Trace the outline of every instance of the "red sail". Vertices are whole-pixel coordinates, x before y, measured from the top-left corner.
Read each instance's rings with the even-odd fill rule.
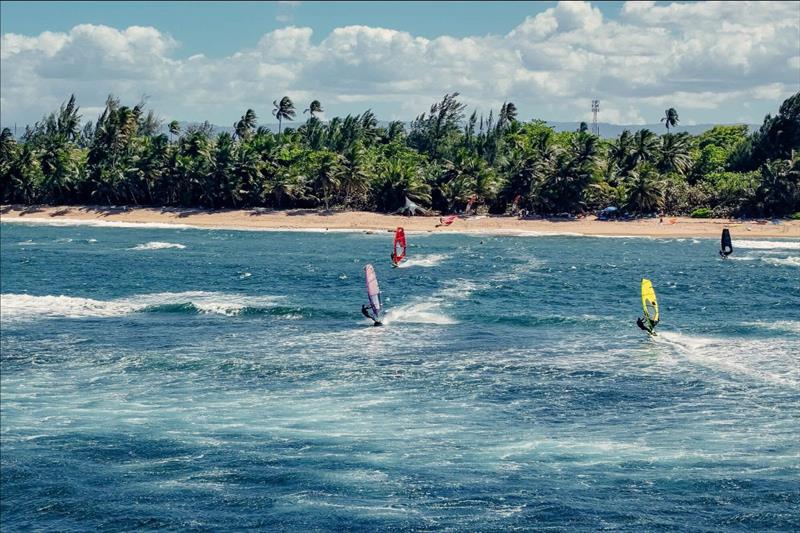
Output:
[[[401,226],[396,229],[393,246],[392,260],[395,265],[399,264],[402,261],[406,254],[406,242],[404,230]]]

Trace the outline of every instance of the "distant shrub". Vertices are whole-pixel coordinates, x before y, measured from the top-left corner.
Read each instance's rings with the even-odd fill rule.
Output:
[[[800,220],[800,212],[795,212],[791,217],[792,220]]]
[[[698,208],[691,212],[691,218],[710,218],[712,214],[711,209],[704,207],[702,208]]]

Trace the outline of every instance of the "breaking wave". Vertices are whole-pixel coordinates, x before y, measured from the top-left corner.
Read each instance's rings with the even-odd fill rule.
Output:
[[[429,268],[438,266],[443,261],[449,258],[451,256],[444,254],[432,254],[430,255],[420,256],[407,259],[400,264],[397,268],[407,268],[415,266]]]
[[[153,241],[137,245],[130,250],[149,250],[172,249],[184,249],[187,247],[181,244],[175,243],[164,242],[156,241]]]
[[[699,365],[731,374],[749,376],[768,383],[794,387],[800,386],[800,377],[794,365],[784,365],[785,361],[764,360],[757,354],[769,354],[775,347],[763,341],[740,340],[734,349],[731,344],[731,339],[695,336],[676,332],[659,332],[654,339],[657,343],[669,346],[677,351],[685,359]]]
[[[783,249],[800,250],[800,241],[793,240],[779,241],[757,240],[734,240],[733,244],[735,248],[756,249],[762,250],[779,249]]]
[[[100,300],[60,295],[35,296],[24,294],[0,294],[0,315],[4,321],[26,321],[47,318],[67,318],[112,317],[142,312],[184,313],[199,314],[217,314],[230,316],[260,314],[281,314],[282,309],[288,315],[298,314],[295,308],[281,308],[276,305],[283,297],[269,296],[247,296],[214,292],[190,291],[175,293],[157,293],[110,300]]]
[[[762,260],[767,263],[778,266],[787,266],[800,267],[800,257],[796,256],[790,256],[785,258],[763,257]]]

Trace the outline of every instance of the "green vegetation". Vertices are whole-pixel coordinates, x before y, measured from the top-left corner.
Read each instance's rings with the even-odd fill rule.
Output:
[[[371,111],[323,122],[317,115],[325,111],[316,99],[303,112],[309,118],[297,128],[283,127],[298,115],[289,96],[273,102],[280,133],[258,126],[256,112],[249,108],[233,126],[233,132],[214,135],[208,123],[181,131],[177,121],[165,125],[141,103],[129,108],[111,96],[96,123],[83,123],[74,97],[27,130],[18,142],[7,128],[0,135],[0,193],[3,203],[106,204],[220,207],[323,207],[395,211],[407,198],[442,213],[462,211],[473,194],[481,210],[504,214],[514,206],[539,214],[592,212],[612,205],[629,214],[665,213],[698,216],[788,216],[800,210],[800,92],[786,100],[775,117],[768,115],[760,129],[749,135],[745,126],[718,126],[698,136],[669,132],[680,122],[674,107],[664,112],[665,135],[644,129],[607,141],[591,135],[584,124],[576,131],[557,133],[541,121],[520,122],[515,104],[508,102],[489,116],[466,115],[456,93],[447,95],[409,125],[394,121],[382,128]]]

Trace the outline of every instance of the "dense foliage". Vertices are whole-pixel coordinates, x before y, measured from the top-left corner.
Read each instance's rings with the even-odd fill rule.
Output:
[[[321,121],[322,105],[315,99],[304,112],[309,118],[296,129],[286,126],[297,114],[288,96],[274,102],[272,113],[280,122],[279,134],[257,125],[257,114],[250,108],[234,125],[233,132],[214,135],[208,123],[181,131],[177,121],[164,126],[152,111],[145,113],[143,103],[129,108],[110,96],[97,122],[82,124],[74,96],[56,111],[27,129],[19,142],[7,128],[0,135],[0,191],[3,203],[102,204],[222,207],[336,207],[393,211],[404,205],[405,197],[439,212],[460,212],[472,197],[481,209],[503,214],[515,206],[538,214],[592,212],[612,205],[631,215],[658,212],[704,216],[783,216],[800,210],[800,92],[786,100],[775,117],[768,115],[760,129],[749,135],[746,126],[718,126],[698,136],[669,132],[680,121],[674,107],[665,111],[663,136],[648,130],[626,131],[610,142],[589,134],[585,125],[577,131],[557,133],[542,121],[520,122],[516,106],[509,102],[487,117],[465,116],[465,105],[450,93],[411,123],[393,122],[382,128],[372,111]]]

